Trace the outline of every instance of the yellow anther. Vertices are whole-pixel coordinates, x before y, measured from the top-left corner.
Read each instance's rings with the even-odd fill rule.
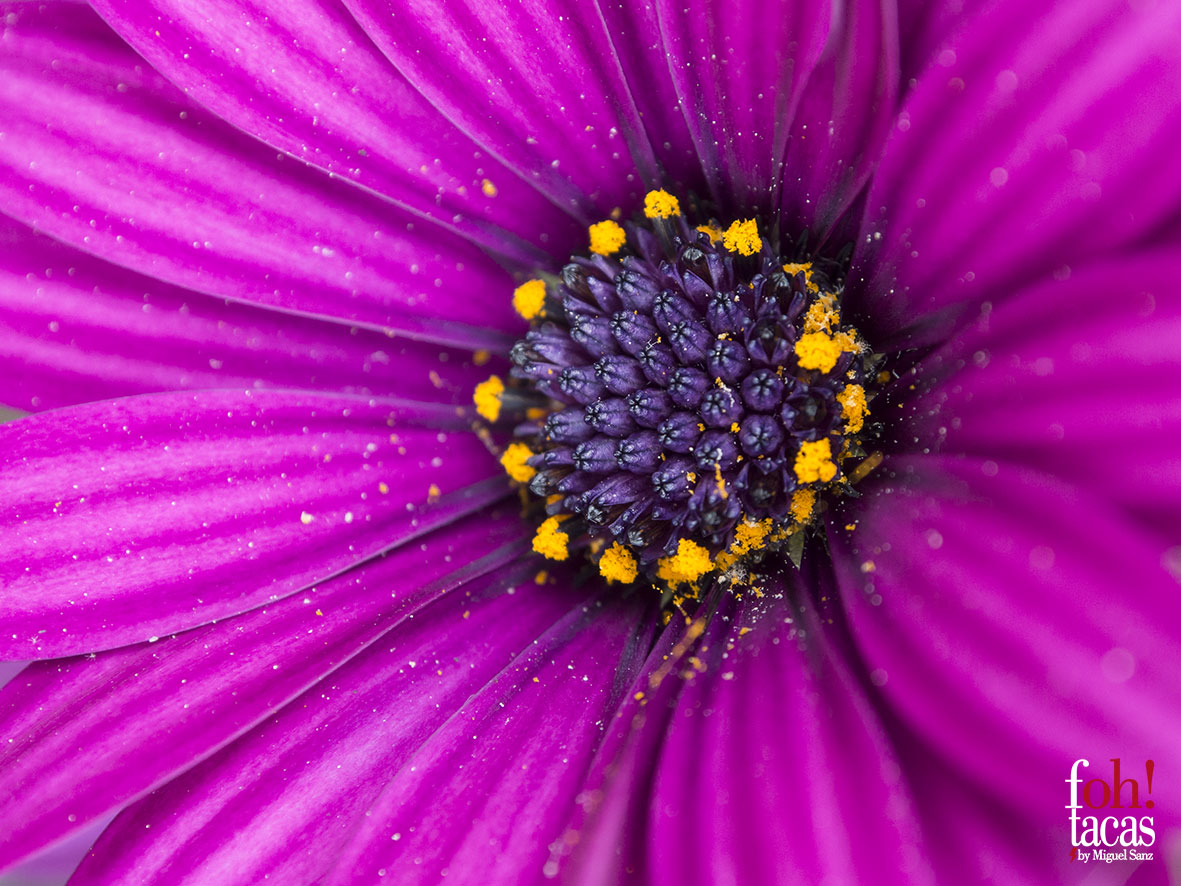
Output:
[[[842,352],[841,344],[828,335],[822,332],[803,334],[795,344],[795,350],[798,360],[799,366],[806,369],[818,370],[825,373],[830,372],[835,366]]]
[[[503,381],[497,376],[493,376],[476,386],[473,398],[478,413],[487,420],[495,423],[499,417],[501,409],[501,398],[505,389]]]
[[[863,345],[859,339],[855,330],[845,330],[837,333],[833,336],[834,340],[840,348],[842,352],[859,352],[863,349]]]
[[[680,214],[679,202],[676,197],[663,190],[653,190],[646,194],[644,204],[644,215],[650,219],[660,218],[665,219]]]
[[[527,320],[531,320],[542,314],[546,292],[546,286],[542,280],[534,279],[517,286],[513,293],[513,307],[520,316]]]
[[[771,518],[756,522],[742,522],[736,527],[734,539],[729,549],[730,554],[744,555],[763,546],[773,528],[773,522]]]
[[[534,552],[554,561],[565,561],[569,555],[568,547],[569,537],[567,533],[560,531],[559,526],[561,516],[548,517],[538,529],[532,544]]]
[[[783,270],[788,274],[792,276],[802,272],[805,276],[805,285],[807,290],[814,293],[819,291],[819,287],[812,279],[812,263],[808,262],[806,263],[788,263],[783,266]]]
[[[709,238],[711,244],[715,244],[723,238],[723,234],[722,229],[710,224],[696,226],[697,232],[705,233]]]
[[[606,220],[589,226],[590,252],[602,255],[611,255],[619,251],[626,242],[626,234],[623,228],[613,220]]]
[[[845,428],[848,433],[857,433],[862,429],[865,417],[868,411],[864,388],[860,385],[852,384],[847,386],[837,395],[837,399],[841,406],[845,424]]]
[[[726,249],[744,256],[749,256],[758,253],[762,247],[762,241],[758,231],[757,225],[754,219],[734,221],[723,235],[723,244]]]
[[[800,523],[806,523],[810,518],[816,503],[816,493],[809,489],[797,489],[792,497],[791,510],[793,518]]]
[[[827,293],[818,298],[809,308],[804,319],[804,333],[831,332],[840,325],[840,314],[835,305],[836,299],[835,294]]]
[[[536,470],[526,462],[534,454],[525,443],[515,442],[510,444],[500,459],[501,464],[512,479],[520,483],[527,483],[535,476]]]
[[[657,561],[657,577],[665,581],[674,588],[681,584],[694,582],[713,569],[714,565],[706,548],[689,539],[680,539],[677,553],[669,557],[662,558]]]
[[[812,442],[802,442],[794,464],[794,471],[799,482],[804,483],[820,481],[828,482],[836,475],[837,469],[833,461],[830,441],[826,438],[821,440]]]
[[[636,558],[629,550],[616,542],[604,552],[599,562],[599,568],[601,575],[609,581],[616,581],[626,584],[633,583],[638,573]]]
[[[726,571],[751,551],[763,548],[768,543],[776,540],[773,535],[774,521],[770,518],[766,518],[761,521],[745,521],[736,527],[734,538],[729,548],[716,557],[715,564],[719,570]]]

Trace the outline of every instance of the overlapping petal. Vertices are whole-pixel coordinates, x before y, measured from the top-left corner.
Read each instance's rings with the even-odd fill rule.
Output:
[[[775,202],[791,124],[805,86],[826,44],[832,12],[828,2],[704,2],[687,14],[676,0],[657,0],[656,7],[669,71],[714,199],[723,214],[765,213]]]
[[[889,741],[862,691],[814,612],[801,612],[798,588],[789,600],[778,586],[772,599],[748,595],[738,606],[726,606],[693,644],[680,643],[652,655],[645,696],[636,707],[633,720],[618,718],[614,728],[629,735],[620,758],[611,764],[600,804],[574,852],[581,883],[623,882],[631,874],[647,884],[699,883],[933,882],[908,788]]]
[[[633,204],[643,196],[645,184],[657,181],[656,159],[596,4],[535,0],[509,5],[481,2],[423,2],[410,4],[380,0],[344,0],[347,7],[397,69],[460,130],[509,167],[525,171],[555,202],[577,213],[585,221],[595,221],[626,201]]]
[[[487,376],[487,370],[474,366],[471,353],[434,344],[218,299],[170,285],[102,261],[0,216],[0,370],[7,380],[0,397],[6,404],[33,411],[133,394],[185,389],[278,387],[381,395],[397,389],[401,397],[466,405],[473,386]]]
[[[832,252],[846,248],[857,235],[859,220],[851,208],[863,191],[875,168],[896,113],[901,85],[899,81],[900,56],[897,15],[894,1],[835,3],[827,43],[803,90],[799,107],[791,123],[791,136],[783,166],[779,216],[783,231],[808,232],[806,246],[810,253],[826,244]]]
[[[500,884],[515,884],[539,880],[549,853],[548,844],[582,790],[584,778],[607,721],[643,660],[649,642],[651,609],[639,600],[624,601],[609,593],[581,605],[543,634],[434,732],[389,778],[383,791],[360,821],[327,883],[346,884],[388,876],[394,882],[431,884],[444,878]]]
[[[391,776],[475,693],[512,665],[515,658],[581,600],[581,596],[539,587],[530,580],[511,594],[503,593],[503,582],[473,592],[453,592],[432,606],[422,609],[259,726],[199,766],[128,809],[112,826],[75,879],[82,883],[254,883],[266,877],[301,883],[323,880]],[[335,786],[332,792],[321,789],[326,780]]]
[[[249,609],[325,578],[397,542],[485,506],[506,491],[499,479],[474,487],[498,468],[475,437],[436,430],[452,409],[313,393],[212,391],[131,398],[48,413],[0,427],[0,503],[8,555],[0,572],[5,591],[0,603],[0,648],[6,658],[54,657],[142,641]]]
[[[892,477],[866,499],[856,531],[829,533],[841,595],[860,653],[884,703],[954,769],[969,775],[977,791],[1038,839],[1035,853],[1026,859],[1047,881],[1067,878],[1065,783],[1072,762],[1082,757],[1105,767],[1116,756],[1142,770],[1145,760],[1178,759],[1181,720],[1176,703],[1175,663],[1180,655],[1181,613],[1176,605],[1178,587],[1162,565],[1163,548],[1088,492],[1008,462],[930,457],[894,459]],[[1175,813],[1157,803],[1157,823],[1163,832],[1176,825]]]
[[[1004,2],[983,9],[942,43],[933,63],[923,71],[897,119],[867,199],[863,229],[847,295],[866,321],[861,328],[880,341],[949,307],[1001,299],[1063,267],[1151,242],[1162,225],[1175,223],[1181,198],[1181,165],[1174,162],[1171,147],[1181,136],[1181,117],[1174,112],[1181,89],[1181,59],[1174,36],[1181,25],[1181,8],[1172,3],[1129,4],[1112,2],[1053,5],[1033,16],[1022,2]]]
[[[1141,517],[1146,530],[1181,542],[1175,522],[1181,491],[1181,466],[1177,443],[1181,436],[1181,352],[1175,344],[1181,337],[1181,258],[1174,250],[1159,250],[1081,266],[1022,292],[982,315],[969,332],[944,350],[946,362],[966,367],[947,379],[947,386],[932,398],[943,398],[944,422],[954,421],[948,446],[982,459],[1007,460],[1059,476]]]
[[[543,198],[523,166],[505,166],[465,136],[400,75],[338,1],[299,0],[278,5],[247,0],[197,4],[160,0],[99,0],[93,5],[123,38],[169,80],[218,117],[294,157],[394,200],[400,208],[429,217],[492,251],[532,263],[546,257],[536,246],[554,237],[578,235],[577,226],[564,210]]]
[[[519,557],[527,532],[513,514],[483,514],[438,531],[346,574],[234,618],[147,643],[66,660],[32,663],[0,696],[0,866],[99,819],[208,756],[318,682],[420,608],[453,589],[501,592],[506,578],[496,575]]]
[[[72,16],[55,6],[40,14],[32,5],[20,4],[0,58],[0,110],[5,136],[0,142],[0,198],[8,215],[116,264],[200,292],[387,329],[445,344],[503,349],[516,325],[506,297],[512,282],[496,262],[469,241],[263,145],[199,108],[149,68],[97,19],[71,5]]]

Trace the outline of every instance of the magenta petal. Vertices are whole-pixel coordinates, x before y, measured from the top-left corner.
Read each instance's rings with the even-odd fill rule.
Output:
[[[625,0],[601,0],[596,4],[610,38],[614,53],[641,118],[648,140],[656,154],[663,177],[662,183],[683,196],[692,193],[703,193],[709,173],[701,167],[688,121],[683,113],[670,72],[656,7],[652,4],[629,2]]]
[[[167,282],[209,294],[399,331],[413,337],[474,348],[507,346],[520,324],[509,306],[510,279],[493,260],[467,240],[261,144],[200,109],[141,62],[101,21],[71,4],[68,16],[55,6],[40,16],[36,6],[23,4],[6,32],[5,52],[0,55],[0,111],[5,138],[0,141],[0,200],[6,214],[104,259]]]
[[[237,617],[157,641],[69,660],[33,663],[0,696],[0,867],[118,808],[217,750],[350,659],[410,613],[455,587],[500,589],[503,579],[482,575],[509,566],[524,548],[520,522],[515,514],[482,513],[309,590]]]
[[[1181,516],[1181,460],[1177,457],[1181,430],[1181,304],[1177,297],[1181,268],[1181,256],[1174,251],[1124,256],[1117,260],[1084,266],[1013,297],[984,316],[973,331],[946,350],[945,361],[967,357],[944,407],[944,421],[955,419],[948,446],[983,459],[1008,460],[1050,473],[1086,488],[1137,515],[1154,532],[1170,531]]]
[[[384,871],[390,882],[435,884],[445,877],[462,883],[515,884],[537,880],[577,796],[605,724],[641,662],[649,641],[650,608],[635,600],[625,604],[610,592],[608,598],[583,605],[537,640],[447,720],[392,774],[383,792],[361,820],[327,884],[367,883]]]
[[[668,59],[668,68],[714,198],[723,213],[767,212],[776,200],[791,122],[805,85],[825,45],[832,14],[829,3],[810,0],[784,3],[761,0],[709,0],[687,11],[679,0],[657,0],[656,6]]]
[[[648,679],[645,713],[639,721],[617,720],[614,728],[631,732],[631,743],[606,783],[603,803],[575,850],[580,883],[614,882],[633,869],[642,882],[655,884],[772,883],[931,883],[914,809],[889,740],[853,675],[825,634],[834,629],[809,613],[796,613],[776,588],[778,599],[749,597],[732,611],[721,611],[727,623],[711,625],[696,650],[657,652],[650,661],[659,670],[680,651],[682,657],[663,681]]]
[[[527,0],[509,5],[478,0],[346,0],[346,5],[383,53],[434,106],[485,150],[511,168],[522,170],[557,204],[580,214],[585,221],[597,220],[625,201],[634,205],[642,197],[644,184],[657,180],[655,158],[596,5],[572,0]]]
[[[1,566],[0,656],[8,658],[54,657],[141,641],[240,612],[318,581],[427,528],[483,506],[507,488],[498,480],[468,491],[499,468],[475,436],[421,427],[456,418],[450,408],[308,393],[219,391],[129,398],[42,414],[0,427],[0,499],[5,557]]]
[[[301,160],[394,199],[403,208],[426,215],[488,248],[524,260],[537,259],[536,245],[545,233],[577,230],[574,221],[535,191],[529,178],[487,156],[408,83],[339,4],[317,0],[289,0],[281,4],[237,0],[217,5],[215,26],[211,26],[210,10],[172,0],[99,0],[94,5],[110,25],[171,82],[222,119]],[[526,236],[532,246],[516,242],[513,233]]]
[[[863,188],[880,158],[883,143],[893,123],[899,90],[899,58],[897,14],[892,0],[838,4],[825,52],[809,78],[791,128],[792,132],[783,171],[781,218],[787,231],[809,230],[815,241],[823,242]],[[843,248],[845,236],[852,237],[857,220],[849,218],[834,246]]]
[[[830,534],[843,602],[864,661],[886,705],[954,768],[970,774],[981,793],[1003,806],[1006,815],[1037,840],[1038,851],[1027,863],[1050,873],[1039,882],[1061,881],[1068,863],[1065,782],[1074,759],[1110,766],[1109,758],[1120,757],[1143,774],[1144,760],[1177,760],[1181,754],[1181,713],[1178,709],[1175,664],[1181,657],[1181,610],[1177,605],[1178,586],[1161,565],[1164,544],[1154,544],[1096,498],[1042,474],[1003,464],[930,457],[894,460],[893,494],[878,488],[866,496],[857,531]],[[1176,813],[1157,803],[1162,831],[1176,824]]]
[[[229,884],[321,882],[385,785],[475,692],[492,680],[577,603],[580,597],[533,584],[531,579],[510,593],[453,593],[404,622],[345,665],[224,750],[127,810],[107,831],[73,881],[80,884],[203,882]],[[407,831],[406,846],[415,838]]]
[[[244,304],[227,302],[162,283],[96,259],[0,216],[0,374],[7,379],[0,396],[7,404],[32,411],[139,393],[200,388],[307,388],[363,394],[397,392],[402,397],[467,405],[474,385],[488,376],[487,370],[474,366],[470,353]]]
[[[1170,2],[1132,7],[1123,2],[1066,3],[1035,10],[1021,0],[1007,0],[988,9],[946,43],[922,75],[900,115],[867,199],[865,230],[850,280],[863,273],[872,280],[867,292],[854,293],[866,313],[874,314],[879,336],[947,306],[987,299],[998,301],[1028,281],[1098,256],[1109,256],[1154,236],[1166,221],[1175,220],[1181,196],[1181,170],[1172,147],[1181,139],[1181,50],[1175,37],[1181,24],[1181,7]]]

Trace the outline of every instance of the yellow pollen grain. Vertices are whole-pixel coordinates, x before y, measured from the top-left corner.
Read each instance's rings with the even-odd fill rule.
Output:
[[[491,357],[490,351],[483,349],[473,352],[473,363],[477,366],[482,366],[488,363]]]
[[[714,225],[707,224],[697,226],[696,229],[698,232],[706,234],[709,238],[711,244],[715,244],[721,240],[723,236],[722,230]]]
[[[533,279],[522,284],[514,290],[512,300],[514,309],[522,317],[527,320],[532,320],[542,314],[546,292],[546,287],[544,281],[537,279]]]
[[[650,219],[662,218],[666,219],[680,214],[679,202],[676,197],[663,190],[653,190],[646,194],[644,204],[644,216]]]
[[[784,272],[792,276],[802,272],[805,276],[805,285],[807,290],[814,293],[819,292],[820,288],[812,279],[812,262],[805,263],[788,263],[783,265]]]
[[[525,443],[515,442],[509,445],[499,461],[507,473],[513,480],[522,483],[528,483],[536,474],[536,470],[526,462],[534,454]]]
[[[733,222],[723,235],[723,246],[728,250],[744,256],[754,255],[762,249],[762,241],[758,231],[757,225],[753,218]]]
[[[390,487],[384,481],[378,482],[378,489],[380,493],[384,495],[389,493]]]
[[[497,196],[498,190],[494,183],[486,178],[481,181],[481,188],[483,195],[489,198],[493,198]]]
[[[713,569],[714,565],[706,548],[689,539],[680,539],[677,553],[669,557],[662,558],[657,561],[657,577],[665,581],[674,588],[681,584],[694,582]]]
[[[537,585],[544,585],[547,581],[549,576],[547,570],[541,570],[535,575],[534,580]]]
[[[437,501],[440,497],[442,493],[440,488],[437,484],[431,483],[428,489],[428,501],[431,502]]]
[[[840,314],[835,305],[836,297],[833,293],[827,293],[817,298],[809,308],[804,319],[804,333],[831,332],[840,325]]]
[[[762,547],[771,533],[773,526],[772,518],[766,518],[757,522],[742,522],[736,527],[734,539],[730,547],[729,552],[740,556]]]
[[[865,417],[868,411],[864,388],[859,385],[852,384],[847,386],[837,395],[837,399],[841,406],[847,432],[856,433],[862,430]]]
[[[852,352],[856,353],[862,350],[862,344],[859,340],[855,330],[847,330],[834,334],[834,340],[842,351]]]
[[[636,559],[630,551],[618,543],[614,543],[611,547],[604,552],[598,564],[601,575],[609,581],[617,581],[627,585],[635,580],[638,572]]]
[[[556,516],[547,518],[540,526],[533,540],[532,547],[535,552],[549,559],[557,561],[565,561],[569,555],[568,547],[569,541],[568,534],[559,530],[559,524],[561,517]]]
[[[820,371],[826,373],[833,369],[842,352],[842,347],[836,340],[821,331],[802,335],[795,345],[795,351],[800,367]]]
[[[797,489],[792,497],[791,510],[793,518],[800,523],[806,523],[810,518],[816,503],[816,493],[809,489]]]
[[[479,415],[491,422],[496,422],[499,418],[501,407],[501,397],[506,389],[503,382],[498,376],[494,375],[477,386],[474,392],[473,399]]]
[[[827,438],[812,442],[806,441],[801,443],[794,465],[794,471],[799,482],[805,483],[819,481],[828,482],[836,476],[837,468],[833,461],[830,442]]]
[[[611,255],[619,251],[626,242],[626,234],[623,228],[613,220],[606,220],[590,226],[588,230],[590,242],[590,252],[602,255]]]

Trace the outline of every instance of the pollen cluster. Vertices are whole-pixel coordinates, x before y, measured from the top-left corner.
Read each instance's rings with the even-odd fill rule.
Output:
[[[623,585],[644,582],[677,596],[694,597],[709,583],[745,574],[771,551],[786,551],[796,564],[810,525],[834,497],[846,493],[863,456],[877,362],[858,333],[841,318],[839,267],[779,256],[755,219],[686,221],[675,195],[653,190],[644,201],[642,222],[599,221],[588,230],[588,257],[573,256],[559,283],[527,279],[513,292],[513,305],[531,328],[512,350],[513,368],[507,381],[494,377],[477,387],[474,398],[479,415],[512,437],[499,447],[507,476],[530,491],[540,522],[532,547],[542,557],[564,562],[576,551],[592,561],[606,580]]]

